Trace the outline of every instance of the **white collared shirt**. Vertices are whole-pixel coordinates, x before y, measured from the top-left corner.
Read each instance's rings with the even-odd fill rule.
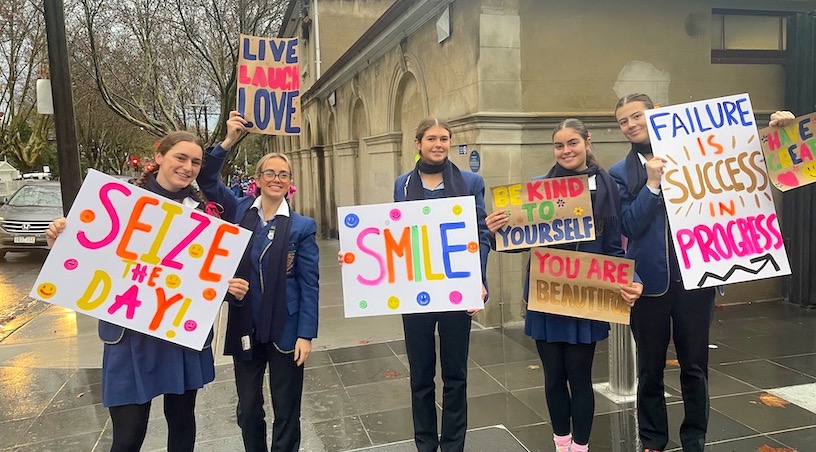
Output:
[[[263,225],[266,226],[271,219],[278,215],[282,215],[290,218],[290,211],[288,203],[284,199],[280,204],[275,214],[271,216],[269,220],[263,218],[263,210],[261,207],[262,196],[258,196],[253,203],[251,207],[257,208],[258,215]]]
[[[637,154],[641,163],[644,168],[647,161],[647,160],[642,154],[638,152]],[[661,190],[660,188],[653,188],[647,185],[646,186],[653,194],[658,195],[660,194]]]

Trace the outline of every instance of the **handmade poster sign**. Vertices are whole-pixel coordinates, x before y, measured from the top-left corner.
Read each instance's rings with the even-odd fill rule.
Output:
[[[772,184],[781,191],[785,191],[816,182],[816,161],[813,156],[816,151],[816,112],[808,115],[797,117],[792,124],[786,127],[770,127],[759,130],[760,140],[765,157],[766,164]]]
[[[620,284],[631,285],[634,273],[634,260],[625,259],[596,254],[547,248],[533,248],[530,254],[530,285],[527,305],[529,310],[581,318],[625,324],[629,324],[630,308],[620,294]]]
[[[496,232],[496,248],[500,251],[563,243],[595,240],[595,228],[592,214],[591,197],[587,175],[556,178],[535,180],[523,183],[491,187],[493,203],[493,210],[505,210],[509,215],[509,223]]]
[[[249,231],[96,171],[90,170],[66,219],[66,227],[51,250],[29,296],[197,350],[203,348],[228,287],[228,279],[233,276],[251,235]]]
[[[264,134],[277,135],[299,135],[301,126],[300,101],[299,43],[298,38],[285,39],[258,37],[240,34],[239,57],[237,72],[237,110],[245,120],[249,121],[248,131]]]
[[[646,110],[647,124],[654,155],[666,158],[666,164],[661,187],[683,282],[687,290],[791,274],[770,189],[770,183],[750,101],[747,93],[650,110]]]
[[[342,274],[345,317],[355,317],[394,314],[480,309],[484,306],[481,297],[482,278],[478,229],[474,197],[466,196],[395,203],[344,207],[338,209],[340,245],[343,255]]]

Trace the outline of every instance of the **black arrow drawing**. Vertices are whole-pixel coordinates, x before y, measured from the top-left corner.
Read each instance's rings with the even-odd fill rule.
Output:
[[[769,252],[768,254],[750,259],[750,263],[754,264],[758,262],[762,262],[758,269],[754,270],[739,264],[734,265],[725,275],[721,276],[710,272],[705,272],[697,287],[701,287],[705,284],[706,279],[710,277],[723,282],[727,281],[736,270],[741,270],[751,274],[759,274],[769,262],[777,272],[781,269]]]

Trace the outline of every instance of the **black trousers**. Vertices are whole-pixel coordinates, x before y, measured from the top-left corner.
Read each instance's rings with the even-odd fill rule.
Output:
[[[715,289],[711,288],[687,291],[683,287],[681,282],[672,281],[666,294],[659,297],[643,297],[636,302],[631,312],[631,327],[637,347],[637,370],[638,376],[637,411],[640,438],[644,448],[664,450],[668,442],[668,423],[664,391],[664,372],[669,339],[673,338],[681,371],[680,376],[682,396],[684,404],[684,419],[680,427],[680,438],[684,452],[703,451],[709,416],[708,370],[709,342],[709,330],[713,317]]]
[[[410,370],[410,382],[412,394],[412,411],[416,445],[419,452],[431,452],[440,448],[444,452],[463,452],[467,425],[467,366],[471,321],[471,316],[466,312],[450,312],[407,314],[403,315],[403,323],[406,347]],[[441,439],[437,433],[437,418],[435,400],[435,384],[436,356],[435,331],[438,327],[439,337],[439,349],[443,386],[443,397]]]
[[[301,437],[301,426],[300,422],[304,372],[303,366],[297,366],[292,353],[283,353],[271,344],[257,344],[251,360],[244,360],[238,357],[233,358],[238,399],[237,414],[237,422],[241,429],[246,452],[291,452],[299,450]],[[263,392],[263,376],[268,365],[269,371],[269,383],[274,417],[272,433],[272,447],[268,449]]]
[[[167,448],[168,452],[190,452],[194,450],[196,431],[196,425],[194,411],[197,390],[190,390],[182,394],[164,394],[164,413],[168,427],[168,433]],[[110,452],[138,452],[141,448],[145,438],[148,424],[151,402],[143,404],[135,404],[111,407],[109,409],[113,427],[113,443]]]
[[[573,442],[584,446],[589,440],[594,414],[594,394],[591,373],[596,343],[584,344],[572,344],[561,342],[552,343],[537,339],[536,344],[540,358],[544,367],[545,381],[545,394],[554,434],[562,436],[572,433]]]

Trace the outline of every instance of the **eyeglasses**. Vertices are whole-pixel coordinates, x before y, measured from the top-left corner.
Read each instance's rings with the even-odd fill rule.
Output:
[[[291,180],[291,175],[289,172],[283,171],[277,173],[273,170],[269,170],[261,171],[261,175],[265,181],[273,181],[276,177],[282,182],[287,182]]]

